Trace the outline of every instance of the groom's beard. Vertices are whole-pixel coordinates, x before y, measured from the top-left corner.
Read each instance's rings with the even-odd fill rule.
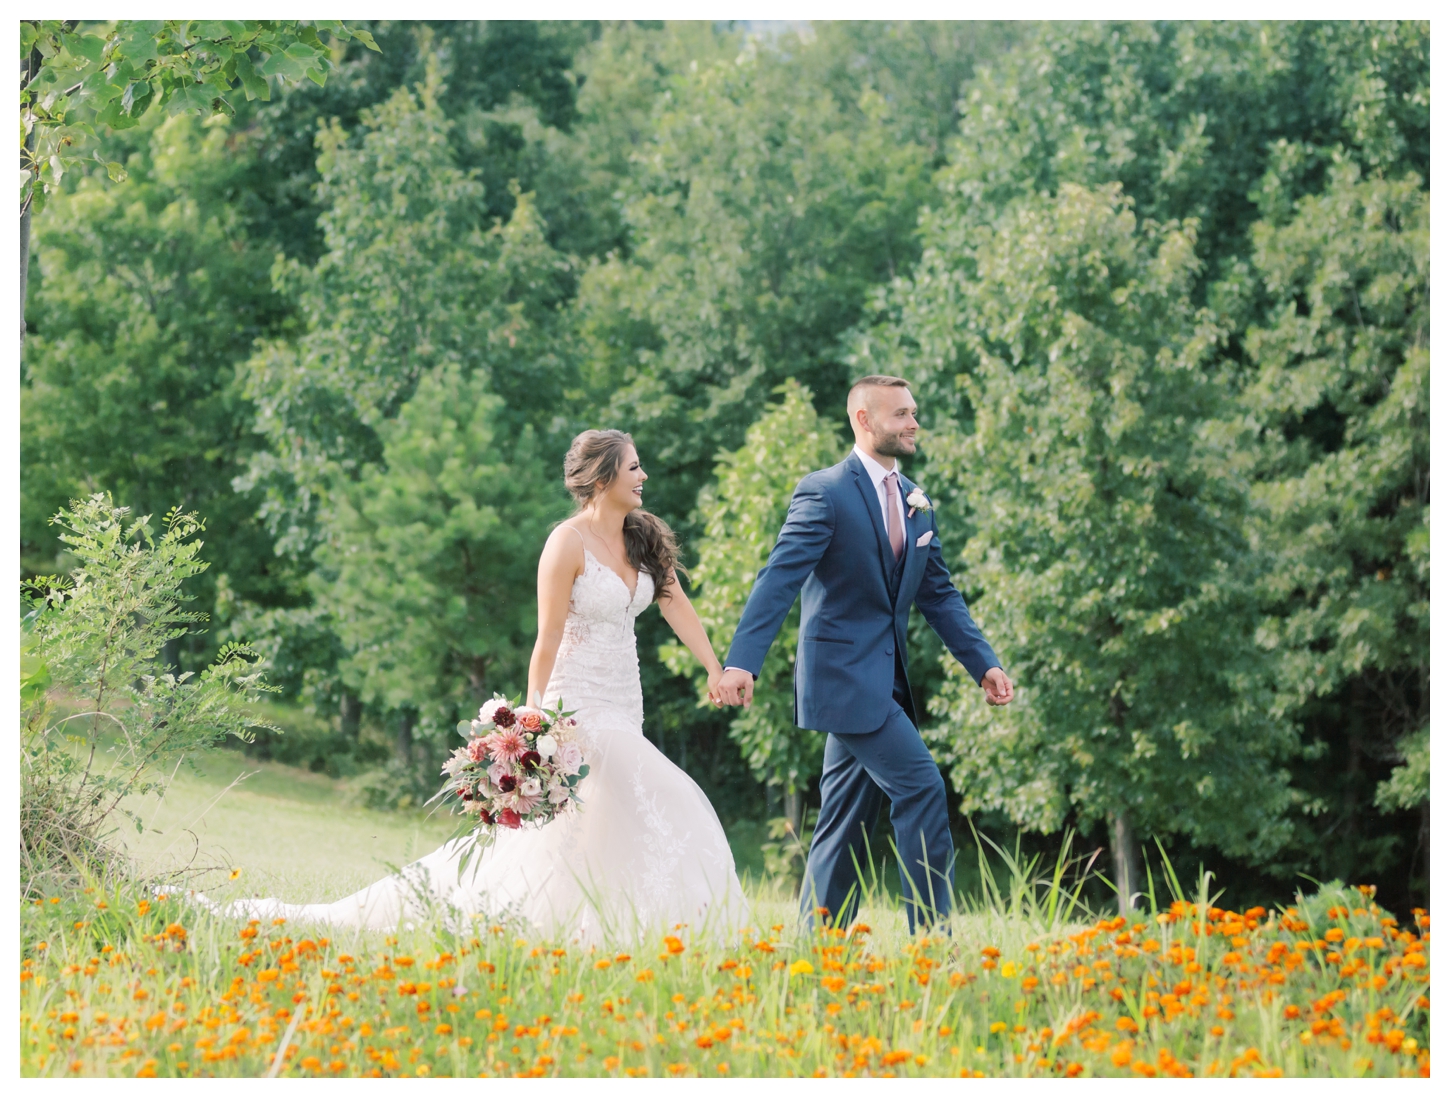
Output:
[[[914,456],[915,451],[915,441],[914,436],[905,436],[901,434],[873,434],[873,443],[877,452],[883,456],[902,457]]]

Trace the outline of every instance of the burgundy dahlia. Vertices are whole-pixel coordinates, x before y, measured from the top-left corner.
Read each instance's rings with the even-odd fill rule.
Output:
[[[529,750],[523,754],[520,761],[523,766],[530,769],[538,767],[542,760],[541,756],[537,751]]]
[[[493,825],[496,821],[494,816],[485,808],[480,810],[480,822],[485,825]]]
[[[498,789],[505,794],[514,791],[517,786],[517,779],[512,776],[507,775],[500,778],[497,784]]]
[[[511,709],[506,706],[500,706],[493,714],[493,722],[496,728],[501,729],[507,729],[512,727],[516,721],[515,715]]]

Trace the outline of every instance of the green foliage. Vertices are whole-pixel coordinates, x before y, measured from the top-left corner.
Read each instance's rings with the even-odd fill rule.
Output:
[[[1252,196],[1274,141],[1340,143],[1370,165],[1405,160],[1428,177],[1428,23],[1229,22],[1048,23],[1019,47],[983,64],[964,98],[962,137],[942,186],[965,197],[985,221],[1022,193],[1056,189],[1069,181],[1091,186],[1120,181],[1140,216],[1159,220],[1196,218],[1200,226],[1198,251],[1212,275],[1246,249],[1248,230],[1258,215]],[[1319,175],[1308,172],[1289,181],[1288,200],[1317,187]]]
[[[75,20],[22,20],[19,52],[24,67],[20,93],[21,157],[21,209],[42,208],[46,196],[59,186],[67,169],[84,159],[80,151],[101,132],[133,127],[153,104],[173,114],[190,111],[233,113],[231,99],[239,88],[247,100],[271,98],[270,80],[325,82],[332,67],[331,47],[318,36],[321,32],[340,42],[354,37],[376,50],[369,32],[351,30],[341,22],[124,20],[97,28],[101,33],[81,32]],[[124,166],[97,156],[113,180],[125,178]]]
[[[1286,704],[1303,709],[1330,698],[1342,705],[1336,730],[1357,754],[1411,761],[1382,784],[1374,800],[1383,808],[1415,808],[1428,800],[1429,642],[1429,199],[1418,177],[1364,176],[1355,163],[1338,159],[1329,166],[1329,186],[1255,226],[1253,270],[1269,303],[1263,323],[1249,326],[1243,341],[1256,371],[1243,396],[1247,415],[1261,426],[1255,531],[1273,564],[1261,583],[1267,614],[1259,630],[1260,644],[1274,654]],[[1388,867],[1391,850],[1356,844],[1349,835],[1331,865],[1339,873],[1367,863],[1379,872]],[[1338,819],[1370,790],[1353,786],[1342,790],[1329,811]],[[1355,714],[1354,694],[1374,697],[1369,720]]]
[[[971,433],[944,424],[931,436],[929,478],[948,480],[975,525],[961,562],[964,577],[983,592],[973,604],[1019,687],[1020,699],[1006,712],[982,707],[973,682],[953,663],[931,711],[945,720],[934,732],[967,809],[1002,809],[1021,825],[1054,831],[1072,815],[1087,824],[1126,816],[1137,829],[1160,834],[1182,833],[1240,856],[1267,858],[1288,838],[1284,814],[1293,799],[1279,762],[1295,749],[1291,727],[1268,712],[1272,684],[1253,642],[1254,604],[1242,574],[1251,559],[1238,528],[1244,505],[1238,436],[1216,421],[1229,411],[1229,394],[1210,367],[1223,332],[1189,297],[1198,268],[1193,225],[1140,223],[1115,185],[1092,190],[1064,183],[1057,196],[1016,202],[992,229],[965,229],[971,261],[945,249],[929,250],[903,303],[903,333],[919,356],[903,363],[912,375],[941,360],[965,363],[955,382],[976,413]],[[944,210],[932,227],[951,238],[954,211]]]
[[[324,522],[328,540],[317,550],[318,569],[311,577],[317,607],[329,616],[348,654],[340,666],[343,680],[377,711],[417,708],[422,716],[416,732],[428,734],[430,759],[446,750],[458,718],[494,692],[522,692],[536,626],[535,573],[538,554],[552,524],[568,514],[568,501],[551,464],[545,466],[532,428],[510,432],[503,400],[490,392],[481,373],[467,379],[451,364],[427,375],[397,416],[381,425],[382,460],[330,495]]]
[[[317,542],[316,511],[333,486],[381,458],[380,424],[397,414],[425,374],[447,364],[483,376],[507,404],[511,423],[552,422],[569,382],[571,365],[557,319],[571,264],[547,245],[539,218],[524,195],[507,225],[484,226],[480,216],[481,187],[454,163],[435,70],[415,94],[401,88],[378,110],[364,112],[365,133],[358,147],[335,125],[319,135],[325,254],[311,269],[294,260],[278,265],[277,285],[297,297],[306,328],[300,338],[266,343],[247,365],[247,389],[270,449],[256,456],[243,485],[263,487],[268,496],[261,509],[283,552],[305,556]]]
[[[148,517],[129,519],[129,510],[99,494],[60,511],[54,518],[77,564],[69,577],[40,577],[23,585],[25,664],[22,669],[21,804],[21,867],[26,878],[78,870],[105,872],[119,860],[107,841],[115,813],[129,817],[139,831],[142,820],[120,804],[125,798],[158,790],[157,768],[230,735],[245,740],[257,724],[243,705],[267,689],[250,648],[227,644],[200,675],[167,673],[159,660],[165,643],[186,633],[202,616],[182,609],[182,583],[207,567],[199,558],[201,521],[174,509],[165,516],[161,537],[153,536]]]
[[[251,176],[239,198],[254,229],[290,257],[314,264],[326,248],[316,220],[324,207],[318,203],[317,127],[335,120],[346,133],[360,137],[361,111],[379,106],[399,88],[425,81],[429,63],[438,63],[449,90],[439,104],[454,125],[449,137],[461,167],[476,172],[483,187],[484,224],[509,219],[515,206],[509,183],[517,179],[523,192],[538,191],[553,245],[576,254],[594,254],[594,222],[609,215],[611,185],[581,201],[574,201],[576,143],[570,140],[581,79],[576,53],[598,30],[592,24],[568,22],[434,20],[418,21],[376,20],[349,25],[369,28],[381,52],[375,52],[352,40],[334,52],[335,70],[323,87],[305,81],[270,101],[239,104],[236,125],[257,136],[260,146],[251,160]]]
[[[55,571],[62,547],[48,519],[69,500],[103,489],[144,513],[160,514],[179,497],[227,533],[209,548],[212,569],[191,587],[200,607],[211,611],[217,584],[227,583],[244,598],[271,605],[288,597],[288,572],[274,561],[271,539],[256,518],[257,498],[234,492],[231,484],[261,441],[251,428],[255,413],[236,383],[236,368],[257,338],[280,332],[292,308],[267,282],[272,256],[247,236],[234,194],[253,144],[222,126],[154,114],[131,134],[127,181],[113,185],[89,177],[54,197],[34,229],[39,248],[27,309],[30,330],[21,377],[21,547],[23,563],[31,571]],[[201,650],[179,653],[194,670],[205,664],[214,639],[192,634],[185,641]]]
[[[781,527],[796,483],[807,473],[836,463],[843,449],[837,435],[816,415],[809,390],[792,380],[775,390],[783,396],[747,432],[744,447],[717,457],[715,483],[702,490],[698,508],[703,534],[698,544],[699,560],[691,575],[697,594],[693,601],[714,647],[726,652],[758,571],[764,566]],[[793,792],[805,789],[819,773],[825,736],[795,727],[794,659],[800,617],[798,603],[788,616],[759,674],[751,707],[740,709],[731,721],[730,733],[757,779]],[[702,670],[683,646],[675,644],[661,650],[662,659],[674,672],[702,678]]]
[[[1377,787],[1375,802],[1377,806],[1388,811],[1399,809],[1415,809],[1424,806],[1429,796],[1430,776],[1430,756],[1429,729],[1426,727],[1403,738],[1398,746],[1404,760],[1393,772],[1389,778]]]
[[[858,109],[848,113],[831,94],[801,79],[791,57],[749,42],[736,60],[702,60],[675,76],[657,99],[646,146],[637,153],[624,216],[633,240],[631,255],[591,267],[579,292],[583,333],[595,373],[591,393],[606,404],[608,420],[633,431],[650,459],[670,475],[661,490],[663,514],[684,518],[719,449],[737,449],[760,407],[755,396],[793,376],[834,406],[849,380],[838,340],[858,320],[867,288],[909,268],[917,253],[913,231],[918,209],[929,193],[929,152],[895,133],[891,104],[870,88],[860,91]]]

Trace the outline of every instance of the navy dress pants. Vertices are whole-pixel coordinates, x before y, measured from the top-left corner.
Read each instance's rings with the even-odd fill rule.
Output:
[[[899,680],[893,693],[898,705],[880,729],[866,734],[827,735],[821,784],[821,807],[808,856],[801,902],[802,919],[811,919],[817,907],[827,908],[830,920],[842,926],[854,919],[869,858],[868,836],[878,817],[883,796],[889,800],[902,888],[910,929],[928,925],[951,911],[954,876],[954,849],[948,825],[948,807],[944,781],[920,734],[903,709],[904,683]]]

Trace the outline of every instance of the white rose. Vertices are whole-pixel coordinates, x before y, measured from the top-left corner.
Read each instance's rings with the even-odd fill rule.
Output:
[[[537,738],[535,742],[535,748],[543,759],[549,759],[554,755],[558,748],[558,742],[552,735],[545,733]]]
[[[926,511],[931,509],[929,501],[923,492],[918,488],[914,488],[910,494],[906,497],[906,501],[909,507],[919,511]]]

